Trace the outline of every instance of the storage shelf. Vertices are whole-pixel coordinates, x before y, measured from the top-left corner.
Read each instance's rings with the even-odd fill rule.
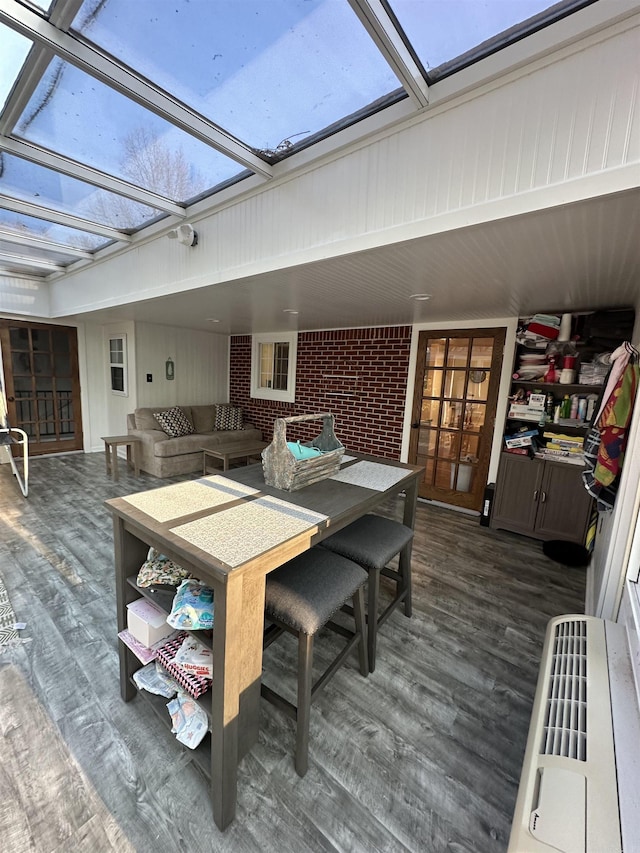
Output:
[[[156,585],[152,587],[139,587],[137,584],[137,575],[132,575],[127,578],[127,583],[132,587],[143,597],[153,603],[168,614],[171,612],[173,600],[177,588],[169,585]],[[185,631],[204,645],[211,649],[213,648],[212,637],[212,630],[203,630],[191,631],[187,629],[180,629]]]
[[[201,743],[194,750],[182,744],[174,738],[176,746],[193,758],[193,762],[209,781],[211,780],[211,735],[208,731]],[[170,732],[172,725],[172,721],[166,706],[170,700],[164,697],[153,694],[143,690],[139,690],[132,679],[132,683],[136,686],[137,694],[146,703],[150,706],[155,714]],[[210,719],[210,707],[211,703],[209,698],[209,721]],[[202,697],[197,700],[201,704]]]
[[[528,389],[537,388],[548,391],[558,390],[563,397],[566,394],[598,394],[603,390],[604,385],[590,385],[575,383],[571,384],[549,383],[528,380],[512,379],[512,386],[521,386]]]

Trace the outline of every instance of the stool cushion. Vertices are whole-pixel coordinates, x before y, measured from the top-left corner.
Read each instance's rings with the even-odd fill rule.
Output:
[[[310,635],[315,634],[367,580],[367,574],[361,567],[349,560],[319,547],[315,547],[288,562],[267,576],[266,585],[265,613],[268,619],[270,614],[295,630]]]
[[[399,522],[380,516],[370,514],[362,517],[321,542],[321,546],[356,562],[367,569],[382,569],[398,554],[413,537],[413,530]]]

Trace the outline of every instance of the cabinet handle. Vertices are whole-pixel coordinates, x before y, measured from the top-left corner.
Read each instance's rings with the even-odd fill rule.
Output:
[[[538,501],[539,491],[537,488],[535,491],[534,489],[533,498],[534,502]]]
[[[543,490],[541,493],[540,502],[543,503],[546,501],[546,494]]]

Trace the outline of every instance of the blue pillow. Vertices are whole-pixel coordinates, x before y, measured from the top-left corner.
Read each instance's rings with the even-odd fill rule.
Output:
[[[302,460],[316,457],[322,455],[322,452],[317,448],[300,445],[300,442],[287,442],[287,446],[297,460]]]

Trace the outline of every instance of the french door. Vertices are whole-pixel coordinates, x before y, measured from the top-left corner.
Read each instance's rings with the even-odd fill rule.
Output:
[[[458,330],[420,332],[416,371],[409,462],[425,466],[425,474],[419,489],[419,496],[472,510],[480,510],[488,472],[505,336],[505,329]]]
[[[83,449],[76,328],[23,322],[0,319],[0,338],[9,426],[22,429],[28,435],[30,455],[71,451]]]

